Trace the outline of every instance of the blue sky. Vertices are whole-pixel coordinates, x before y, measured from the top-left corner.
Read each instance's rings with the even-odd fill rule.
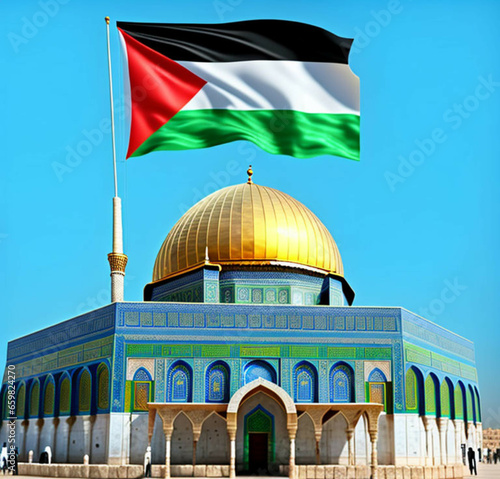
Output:
[[[314,1],[223,0],[179,2],[155,1],[25,0],[0,3],[1,126],[3,151],[0,162],[0,273],[1,309],[4,324],[0,356],[5,357],[7,341],[108,303],[109,299],[109,268],[106,257],[111,248],[112,166],[104,15],[109,15],[113,21],[216,22],[263,18],[280,18],[316,24],[342,36],[356,38],[349,65],[361,80],[361,162],[329,157],[302,160],[270,155],[242,142],[205,150],[157,153],[124,162],[127,137],[123,121],[117,123],[119,186],[124,206],[125,251],[129,255],[125,299],[140,302],[144,285],[151,280],[154,258],[168,231],[187,208],[215,189],[245,181],[247,164],[253,164],[255,182],[285,191],[313,210],[331,231],[341,251],[348,280],[357,293],[355,305],[404,306],[475,342],[485,424],[500,427],[499,335],[500,197],[500,63],[498,59],[500,3],[493,1]],[[120,106],[123,82],[117,33],[111,29],[116,103]]]

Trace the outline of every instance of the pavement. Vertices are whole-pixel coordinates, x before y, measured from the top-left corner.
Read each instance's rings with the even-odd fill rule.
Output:
[[[500,463],[496,464],[487,464],[479,463],[477,470],[478,474],[476,477],[475,475],[471,476],[470,475],[464,476],[465,478],[486,479],[500,479]]]
[[[483,479],[500,479],[500,464],[488,464],[478,463],[478,476],[469,476],[471,475],[464,476],[464,478]],[[279,478],[267,478],[263,476],[237,476],[237,479],[258,479],[277,479]],[[48,479],[34,476],[17,476],[18,479]],[[281,477],[278,479],[285,479],[287,478]],[[205,479],[203,478],[196,478],[199,479]]]

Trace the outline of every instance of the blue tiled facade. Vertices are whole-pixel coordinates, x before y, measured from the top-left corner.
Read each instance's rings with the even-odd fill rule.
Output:
[[[372,375],[379,383],[387,374],[388,413],[406,413],[405,394],[405,374],[410,367],[418,368],[424,376],[432,372],[440,381],[447,377],[454,385],[459,381],[478,390],[472,343],[432,323],[401,308],[198,303],[149,302],[129,303],[124,302],[111,305],[19,339],[9,343],[7,363],[16,365],[18,385],[55,380],[56,391],[64,374],[73,379],[85,369],[95,376],[98,366],[103,363],[109,367],[111,380],[109,407],[112,412],[136,411],[140,405],[134,404],[140,394],[151,395],[146,399],[158,402],[180,401],[207,402],[214,401],[227,402],[229,396],[251,379],[261,376],[278,383],[298,402],[309,401],[326,402],[367,401],[366,389],[369,378],[365,376],[366,364],[386,364],[390,375],[380,370]],[[150,360],[154,363],[153,380],[146,370],[135,371],[134,377],[127,377],[128,358]],[[43,416],[43,400],[41,396],[39,414]],[[139,384],[150,384],[149,388],[135,388]],[[97,414],[101,412],[92,403],[92,408]]]

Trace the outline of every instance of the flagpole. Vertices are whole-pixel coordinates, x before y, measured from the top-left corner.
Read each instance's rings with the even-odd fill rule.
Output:
[[[123,239],[122,216],[121,200],[118,194],[115,131],[113,93],[110,42],[109,17],[105,17],[107,37],[107,49],[108,63],[109,85],[110,99],[111,121],[112,145],[113,166],[114,180],[113,215],[113,246],[112,253],[108,253],[108,259],[111,271],[111,302],[120,302],[124,300],[124,285],[125,269],[127,264],[128,258],[123,252]]]

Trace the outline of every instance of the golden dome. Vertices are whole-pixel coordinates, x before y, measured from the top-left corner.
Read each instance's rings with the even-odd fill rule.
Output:
[[[342,260],[334,240],[325,226],[308,208],[290,196],[280,191],[252,183],[250,170],[248,183],[223,188],[204,198],[185,213],[171,230],[160,249],[155,262],[153,277],[154,282],[205,263],[208,257],[211,264],[230,265],[275,265],[312,268],[327,273],[343,274]]]

